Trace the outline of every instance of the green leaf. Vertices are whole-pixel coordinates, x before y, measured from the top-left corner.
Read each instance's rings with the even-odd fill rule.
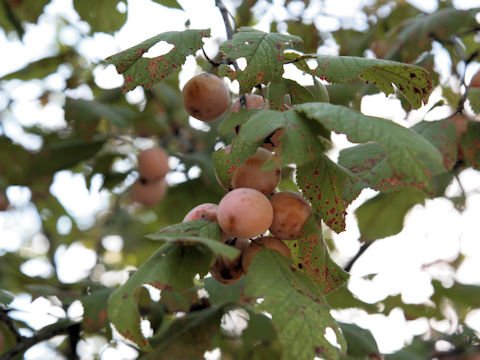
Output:
[[[478,122],[471,121],[468,123],[467,132],[460,137],[460,142],[465,160],[469,166],[472,166],[475,170],[480,170],[480,123]]]
[[[130,125],[135,116],[135,111],[132,109],[126,106],[107,104],[94,100],[75,99],[67,97],[64,107],[65,115],[65,119],[73,125],[77,137],[80,137],[86,140],[90,140],[95,133],[99,124],[102,119],[106,119],[113,125],[117,127],[126,127]]]
[[[181,68],[185,61],[187,55],[194,55],[203,45],[202,38],[210,36],[210,30],[206,29],[202,30],[190,30],[165,32],[148,39],[141,43],[121,52],[111,56],[106,59],[109,63],[115,65],[118,73],[123,75],[125,82],[122,88],[125,92],[131,90],[140,85],[149,88],[161,81]],[[161,41],[165,41],[175,46],[168,53],[154,58],[148,58],[141,56],[145,53],[153,46]]]
[[[472,87],[468,89],[468,98],[470,105],[471,108],[475,113],[476,114],[480,113],[480,88],[472,88]]]
[[[13,301],[14,297],[5,291],[4,290],[0,290],[0,303],[6,306],[11,302]]]
[[[213,154],[213,158],[217,175],[223,184],[229,184],[236,168],[240,165],[272,134],[277,130],[283,129],[284,133],[275,152],[273,161],[283,166],[293,163],[300,165],[313,161],[326,150],[326,140],[321,138],[329,137],[329,132],[320,124],[308,120],[303,116],[293,111],[262,110],[253,112],[248,111],[233,115],[226,119],[228,126],[223,126],[222,131],[238,123],[243,123],[239,134],[233,139],[231,151],[227,154],[222,148]]]
[[[288,103],[285,98],[286,95],[289,95],[290,100],[291,104],[299,104],[307,102],[314,102],[315,99],[311,92],[306,88],[302,86],[295,81],[289,79],[281,78],[279,81],[273,82],[268,86],[268,91],[267,96],[269,108],[273,110],[285,110],[285,103]]]
[[[314,85],[312,89],[311,87],[311,91],[315,99],[315,101],[322,102],[329,102],[329,94],[325,85],[319,81],[316,77],[313,77]]]
[[[157,207],[158,220],[157,221],[157,229],[168,225],[181,222],[186,214],[195,206],[205,202],[218,203],[224,195],[224,191],[218,186],[216,182],[213,184],[208,184],[200,178],[187,181],[174,186],[170,186],[168,190],[168,194]]]
[[[253,260],[246,277],[246,294],[264,299],[262,303],[258,305],[259,310],[269,312],[272,316],[272,320],[280,341],[284,348],[283,359],[311,360],[316,356],[331,359],[338,359],[343,358],[346,347],[345,341],[338,325],[330,314],[329,308],[322,294],[316,291],[316,286],[309,277],[292,267],[289,260],[274,250],[265,249],[260,251]],[[332,345],[324,336],[328,327],[335,333],[340,349]]]
[[[137,305],[139,295],[143,284],[149,284],[161,290],[171,290],[180,291],[194,287],[193,278],[197,273],[202,276],[207,273],[212,259],[212,255],[209,250],[198,246],[185,246],[178,244],[167,243],[160,248],[130,277],[126,283],[114,291],[109,297],[107,313],[109,319],[121,334],[138,345],[143,349],[148,349],[149,345],[140,329],[140,316]]]
[[[303,272],[310,277],[315,284],[318,291],[325,295],[336,289],[348,280],[349,275],[331,259],[329,252],[324,241],[320,226],[314,216],[311,216],[304,225],[302,229],[302,235],[297,239],[284,242],[289,246],[294,264],[297,269]]]
[[[419,337],[415,337],[411,344],[400,350],[392,354],[388,354],[385,356],[385,360],[422,360],[430,358],[434,348],[436,340],[432,339],[428,340],[424,340]]]
[[[16,340],[15,336],[4,322],[0,322],[0,354],[5,354],[6,352],[17,344],[17,340]],[[17,357],[13,359],[20,359],[20,357]]]
[[[2,178],[7,180],[8,184],[21,185],[30,184],[32,180],[30,173],[31,164],[33,157],[33,155],[20,145],[16,144],[9,138],[5,136],[0,136],[0,173]]]
[[[353,80],[360,77],[365,82],[374,84],[387,95],[396,93],[393,84],[403,94],[412,106],[416,109],[422,107],[422,102],[426,103],[433,87],[428,72],[422,68],[417,66],[387,60],[345,56],[313,55],[305,55],[289,54],[289,60],[295,61],[295,65],[301,70],[332,83],[339,83]],[[307,64],[305,60],[315,58],[318,66],[312,70]]]
[[[23,80],[42,79],[48,75],[56,72],[59,65],[65,62],[70,60],[71,55],[73,55],[72,52],[66,52],[54,56],[46,57],[36,61],[32,62],[20,69],[6,75],[1,78],[3,80],[7,80],[16,79]]]
[[[439,307],[442,299],[446,298],[450,300],[458,310],[462,309],[463,307],[464,311],[458,311],[459,315],[465,315],[473,308],[477,307],[480,302],[480,286],[459,283],[455,282],[452,286],[448,287],[443,286],[441,282],[433,279],[432,284],[434,288],[434,293],[431,298]]]
[[[371,188],[379,191],[386,192],[403,187],[407,187],[411,185],[394,176],[394,173],[387,159],[385,150],[379,145],[375,143],[366,143],[341,150],[338,160],[338,163],[350,170],[357,176],[358,181],[352,182],[346,185],[344,195],[347,201],[351,201],[357,197],[364,188]],[[423,188],[423,183],[418,186]],[[431,190],[433,193],[433,184]]]
[[[226,65],[222,65],[219,69],[222,76],[227,76],[232,80],[238,80],[240,87],[240,93],[249,93],[252,88],[259,84],[266,84],[280,80],[284,71],[283,69],[284,51],[285,47],[294,47],[301,42],[300,38],[296,36],[277,34],[279,33],[267,33],[254,29],[246,27],[241,27],[234,35],[232,40],[227,41],[221,45],[220,50],[228,57],[234,59],[245,58],[247,62],[247,67],[243,70],[235,71]]]
[[[422,121],[411,127],[411,129],[421,135],[434,145],[435,145],[442,155],[445,168],[449,170],[454,166],[457,158],[457,143],[455,127],[448,118],[443,120],[433,121]]]
[[[99,152],[105,143],[105,139],[101,139],[89,141],[85,141],[81,139],[73,138],[59,139],[53,139],[44,145],[44,146],[39,153],[35,154],[35,160],[32,166],[35,174],[52,174],[58,171],[70,168],[82,161],[90,158]]]
[[[122,12],[118,10],[118,4],[127,4],[122,0],[96,0],[94,7],[89,1],[74,0],[73,3],[75,9],[80,16],[82,20],[86,21],[90,26],[92,32],[103,32],[111,34],[120,29],[124,24],[127,19],[127,12]]]
[[[104,288],[94,292],[90,295],[83,296],[81,300],[83,306],[84,312],[82,322],[82,327],[84,331],[92,333],[100,329],[108,324],[107,313],[107,300],[114,289],[108,288]]]
[[[231,259],[235,258],[239,253],[238,249],[236,249],[221,242],[221,231],[217,223],[203,220],[194,220],[169,226],[154,234],[147,235],[148,238],[155,240],[162,240],[168,242],[190,244],[199,244],[204,245],[210,249],[215,255]]]
[[[49,0],[37,0],[33,1],[22,0],[18,1],[14,1],[2,2],[0,9],[0,27],[4,28],[7,33],[11,31],[16,31],[21,38],[24,34],[24,28],[22,24],[23,22],[36,23],[39,17],[43,12],[44,7],[51,1]]]
[[[211,304],[219,306],[229,303],[238,303],[242,297],[244,292],[245,282],[244,278],[230,285],[226,285],[219,282],[212,277],[204,278],[204,282],[205,290],[208,292],[209,296],[208,298]]]
[[[404,217],[409,210],[416,204],[424,204],[426,194],[422,191],[415,188],[406,188],[386,193],[381,193],[363,203],[355,212],[357,219],[362,241],[371,241],[393,235],[398,234],[403,228]]]
[[[329,293],[325,296],[328,303],[333,309],[342,309],[357,308],[361,308],[369,313],[378,313],[378,307],[374,304],[367,303],[362,301],[355,296],[348,288],[348,282],[337,288],[333,291]]]
[[[182,317],[175,320],[167,326],[162,329],[151,341],[154,350],[144,358],[146,359],[174,359],[195,360],[203,358],[204,353],[211,348],[214,335],[220,330],[220,322],[225,310],[223,307],[209,307],[209,308],[189,313]]]
[[[298,186],[301,188],[305,198],[311,202],[314,213],[318,215],[331,229],[338,233],[345,230],[345,223],[346,209],[350,202],[343,195],[345,186],[347,182],[353,181],[357,178],[347,169],[330,160],[326,155],[322,155],[316,161],[297,167],[296,177]]]
[[[176,1],[178,0],[153,0],[153,1],[158,3],[164,6],[172,8],[181,9],[182,9],[182,6]]]
[[[355,198],[360,187],[371,187],[376,188],[381,186],[392,187],[400,185],[405,186],[413,186],[431,191],[431,178],[432,174],[444,172],[443,159],[438,149],[424,138],[413,131],[386,119],[367,116],[353,110],[341,106],[322,103],[311,103],[296,106],[295,110],[320,123],[338,133],[345,133],[349,141],[358,143],[375,142],[376,144],[364,144],[361,149],[369,151],[358,152],[359,146],[343,150],[340,154],[339,163],[346,167],[361,179],[360,184],[356,183],[356,187],[349,196]],[[342,154],[344,159],[348,153],[348,161],[342,161]],[[380,167],[374,170],[382,170],[373,172],[373,168]]]
[[[388,40],[394,45],[393,49],[387,54],[387,58],[396,59],[407,62],[412,62],[421,54],[431,49],[432,43],[432,39],[442,42],[448,42],[449,38],[453,35],[475,29],[478,25],[476,19],[476,15],[480,9],[458,10],[454,8],[445,8],[431,14],[408,19],[391,31],[391,35]]]
[[[382,357],[378,349],[375,339],[369,330],[364,329],[354,324],[339,323],[340,327],[345,338],[347,342],[347,354],[352,357],[355,357],[359,359],[381,359]]]
[[[400,308],[403,312],[406,319],[411,321],[412,320],[420,318],[426,318],[430,319],[432,318],[441,319],[445,316],[442,313],[441,306],[437,306],[433,303],[417,304],[405,304],[402,299],[402,295],[397,295],[393,296],[389,296],[383,300],[378,304],[382,309],[383,314],[390,314],[391,311],[396,308]]]

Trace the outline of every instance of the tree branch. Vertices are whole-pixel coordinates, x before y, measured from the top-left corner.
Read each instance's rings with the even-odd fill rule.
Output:
[[[21,339],[16,345],[0,356],[0,360],[7,360],[15,358],[17,355],[21,354],[33,346],[39,343],[50,339],[58,335],[68,334],[77,327],[81,325],[78,323],[67,322],[64,326],[57,327],[53,326],[48,326],[42,329],[33,336],[31,337],[21,337]]]
[[[231,24],[229,20],[230,13],[229,13],[222,0],[216,0],[215,3],[217,7],[218,7],[221,14],[224,22],[227,35],[227,39],[229,40],[233,39],[234,29]],[[240,105],[242,108],[246,108],[246,98],[245,94],[241,94],[240,97]],[[234,67],[235,71],[239,71],[240,70],[237,62],[233,59],[231,59],[232,64]]]
[[[234,30],[230,23],[229,18],[230,15],[222,0],[217,0],[215,1],[216,7],[218,7],[222,16],[225,26],[227,35],[227,39],[230,40],[233,38]]]
[[[345,271],[350,272],[350,271],[354,264],[358,259],[368,248],[372,243],[373,242],[364,242],[361,246],[358,251],[354,256],[347,264],[344,268]]]

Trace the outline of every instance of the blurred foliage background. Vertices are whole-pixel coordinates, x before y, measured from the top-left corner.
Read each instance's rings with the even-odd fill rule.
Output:
[[[160,244],[145,237],[168,225],[179,223],[190,209],[203,202],[218,202],[225,193],[216,182],[211,156],[213,150],[230,142],[233,135],[224,136],[216,131],[219,120],[209,124],[207,131],[189,118],[183,107],[180,90],[182,78],[181,71],[157,85],[125,94],[119,86],[102,86],[101,75],[115,74],[94,51],[93,42],[104,35],[110,42],[131,15],[131,4],[120,1],[74,1],[67,4],[74,16],[62,16],[62,1],[5,1],[0,4],[0,21],[2,44],[15,43],[1,55],[23,64],[22,55],[15,52],[31,33],[41,29],[47,20],[55,30],[44,33],[49,52],[8,73],[0,69],[0,292],[0,353],[12,348],[26,336],[48,340],[58,333],[70,335],[26,353],[26,358],[41,358],[43,350],[51,358],[100,358],[119,355],[134,358],[139,354],[113,335],[107,323],[89,327],[81,316],[78,300],[100,319],[112,287],[124,282],[129,271],[145,262]],[[331,14],[329,1],[280,1],[245,0],[226,2],[237,27],[260,25],[276,32],[284,32],[304,38],[303,52],[387,59],[419,65],[430,71],[437,102],[431,101],[418,112],[397,92],[406,119],[412,125],[426,115],[439,120],[459,112],[470,119],[465,147],[477,150],[451,160],[448,172],[435,179],[435,197],[447,197],[445,189],[465,171],[478,170],[478,124],[476,114],[480,109],[480,91],[468,87],[468,80],[477,68],[480,48],[477,8],[460,10],[453,1],[438,0],[430,11],[408,1],[378,0],[358,3],[361,10],[352,18]],[[399,308],[407,320],[445,321],[449,325],[439,328],[432,325],[404,348],[384,357],[388,359],[480,359],[478,333],[465,324],[467,316],[480,308],[480,286],[442,280],[441,276],[432,281],[434,291],[427,303],[406,304],[400,295],[391,295],[373,304],[362,301],[345,286],[327,296],[328,303],[334,310],[355,309],[371,314],[388,314]],[[143,207],[132,202],[128,190],[138,176],[136,154],[156,143],[168,151],[172,170],[167,179],[169,183],[168,196],[156,207]],[[404,194],[412,202],[405,204],[396,199],[377,198],[375,203],[365,203],[363,210],[370,214],[392,207],[391,226],[372,235],[365,230],[373,240],[400,232],[406,212],[426,197]],[[326,85],[331,103],[360,110],[363,97],[379,92],[377,88],[359,81]],[[382,358],[374,339],[356,325],[344,323],[342,329],[353,349],[350,358]],[[223,358],[247,358],[249,353],[239,353],[240,344],[253,347],[254,328],[269,329],[264,319],[249,313],[252,324],[239,340],[221,343]],[[25,311],[15,311],[17,305],[41,299],[46,313],[53,310],[54,316],[36,324]],[[189,10],[189,1],[151,1],[167,16]],[[266,348],[254,354],[260,359],[277,354],[275,338],[260,337]],[[209,39],[208,55],[214,59],[224,33]],[[442,262],[449,272],[454,272],[462,264],[463,254]],[[466,192],[449,199],[460,212],[468,202]],[[290,169],[286,168],[281,188],[294,188]],[[62,257],[75,263],[77,276],[70,276]],[[326,231],[326,238],[332,254],[339,252],[330,232]],[[196,65],[209,71],[210,65],[200,51]],[[212,0],[205,3],[206,11],[218,12]],[[61,201],[69,196],[79,204],[72,207]],[[99,294],[94,301],[84,300],[91,293]],[[60,186],[62,178],[71,180]],[[233,331],[230,335],[232,339],[239,336]]]

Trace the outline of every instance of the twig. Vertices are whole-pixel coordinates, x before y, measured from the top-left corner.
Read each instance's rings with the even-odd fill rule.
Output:
[[[361,246],[358,251],[355,255],[347,264],[344,268],[345,271],[350,272],[350,271],[354,264],[358,259],[368,248],[372,243],[373,242],[364,242]]]
[[[16,345],[0,356],[0,360],[7,360],[15,358],[17,355],[21,354],[33,346],[39,343],[50,339],[58,335],[67,334],[75,328],[81,325],[78,323],[68,323],[67,326],[51,329],[53,328],[48,328],[41,330],[32,337],[22,337],[20,341]]]
[[[218,7],[221,14],[224,22],[227,35],[227,39],[229,40],[233,39],[234,31],[234,30],[229,20],[230,13],[229,13],[222,0],[216,0],[215,3],[217,7]],[[242,108],[246,108],[246,99],[245,94],[241,94],[240,97],[240,105]],[[231,59],[231,62],[234,67],[235,71],[239,71],[240,69],[237,62],[233,59]]]
[[[218,7],[222,16],[225,26],[227,34],[227,39],[230,40],[233,38],[234,30],[230,23],[229,18],[230,15],[222,0],[217,0],[215,1],[216,7]]]
[[[0,307],[0,321],[2,321],[7,327],[14,336],[17,342],[17,343],[22,341],[23,337],[18,331],[14,325],[12,320],[8,315],[8,310],[4,309],[5,308]]]

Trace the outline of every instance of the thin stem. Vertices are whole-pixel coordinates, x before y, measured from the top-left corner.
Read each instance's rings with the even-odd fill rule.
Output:
[[[227,39],[229,40],[233,39],[234,32],[234,28],[232,26],[229,20],[230,14],[225,6],[225,5],[222,0],[216,0],[215,3],[217,7],[218,7],[221,14],[224,22],[227,35]],[[242,108],[246,108],[246,99],[245,94],[241,94],[240,97],[240,105]],[[236,60],[232,59],[231,58],[231,62],[234,67],[235,71],[239,71],[240,69]]]
[[[358,259],[368,248],[372,243],[373,242],[364,242],[361,246],[358,251],[355,255],[347,264],[344,268],[345,271],[350,272],[350,271],[355,263]]]

